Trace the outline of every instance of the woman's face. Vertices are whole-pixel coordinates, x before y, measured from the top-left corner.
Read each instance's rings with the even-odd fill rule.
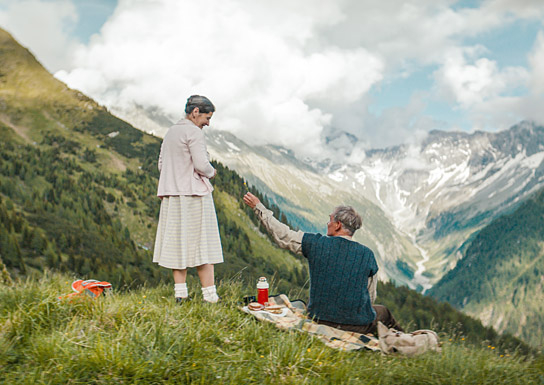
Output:
[[[191,113],[189,117],[190,120],[197,126],[202,129],[204,126],[208,126],[210,121],[213,114],[213,112],[205,113],[200,113],[197,107]]]

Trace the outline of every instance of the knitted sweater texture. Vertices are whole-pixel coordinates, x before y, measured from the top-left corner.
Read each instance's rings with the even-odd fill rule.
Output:
[[[377,274],[378,268],[373,252],[367,247],[359,243],[340,237],[331,237],[318,234],[305,233],[302,240],[302,253],[308,259],[311,283],[308,310],[310,316],[322,320],[344,324],[359,325],[366,325],[374,321],[376,314],[373,308],[367,288],[369,277]]]

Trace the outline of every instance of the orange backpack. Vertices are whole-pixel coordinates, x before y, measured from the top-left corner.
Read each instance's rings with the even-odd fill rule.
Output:
[[[59,299],[63,298],[67,298],[75,296],[86,295],[92,298],[98,297],[102,294],[106,294],[111,290],[112,284],[108,282],[95,280],[77,280],[72,283],[72,288],[75,292],[64,296],[59,297]]]

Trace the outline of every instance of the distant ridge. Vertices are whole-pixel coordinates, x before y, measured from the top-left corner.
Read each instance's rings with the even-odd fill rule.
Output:
[[[347,163],[336,162],[331,159],[298,159],[293,152],[279,146],[250,146],[232,134],[217,130],[207,130],[208,146],[211,154],[263,191],[285,212],[289,220],[309,229],[319,230],[323,228],[322,218],[326,218],[335,204],[339,202],[350,204],[365,215],[364,227],[356,234],[356,239],[374,249],[382,267],[381,277],[419,290],[428,289],[453,267],[461,257],[465,247],[476,232],[499,216],[513,209],[533,193],[544,186],[544,127],[534,122],[524,121],[506,130],[493,133],[478,131],[473,133],[433,131],[420,143],[406,144],[383,149],[367,150],[360,161]],[[156,128],[160,123],[155,113],[137,110],[122,112],[127,119],[137,119],[145,127]],[[352,143],[356,138],[350,136],[348,142]]]
[[[544,188],[522,204],[513,212],[497,219],[481,230],[467,248],[464,256],[453,270],[449,272],[429,291],[430,295],[442,301],[447,301],[456,307],[482,319],[484,324],[492,326],[498,330],[508,332],[523,339],[533,346],[541,348],[544,344],[544,293]]]

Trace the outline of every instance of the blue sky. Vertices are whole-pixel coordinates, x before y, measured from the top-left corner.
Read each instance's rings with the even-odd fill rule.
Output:
[[[77,22],[73,24],[73,33],[76,38],[84,44],[88,44],[90,37],[99,32],[102,26],[108,19],[114,11],[117,6],[117,1],[113,0],[72,0],[75,6],[80,19]]]
[[[245,0],[203,0],[197,3],[189,0],[0,0],[0,27],[7,29],[20,43],[29,48],[52,73],[70,86],[81,90],[122,117],[143,128],[152,129],[153,123],[142,118],[141,109],[152,109],[173,120],[179,117],[186,98],[192,93],[207,94],[219,108],[212,126],[232,132],[251,144],[271,143],[290,147],[302,155],[321,157],[325,140],[342,132],[357,136],[360,149],[389,146],[421,139],[431,129],[474,131],[478,129],[493,131],[505,129],[525,118],[543,123],[544,81],[544,3],[538,0],[498,0],[476,1],[429,0],[419,1],[322,0],[317,8],[312,0],[264,2]],[[328,151],[341,150],[346,141],[329,141]]]

